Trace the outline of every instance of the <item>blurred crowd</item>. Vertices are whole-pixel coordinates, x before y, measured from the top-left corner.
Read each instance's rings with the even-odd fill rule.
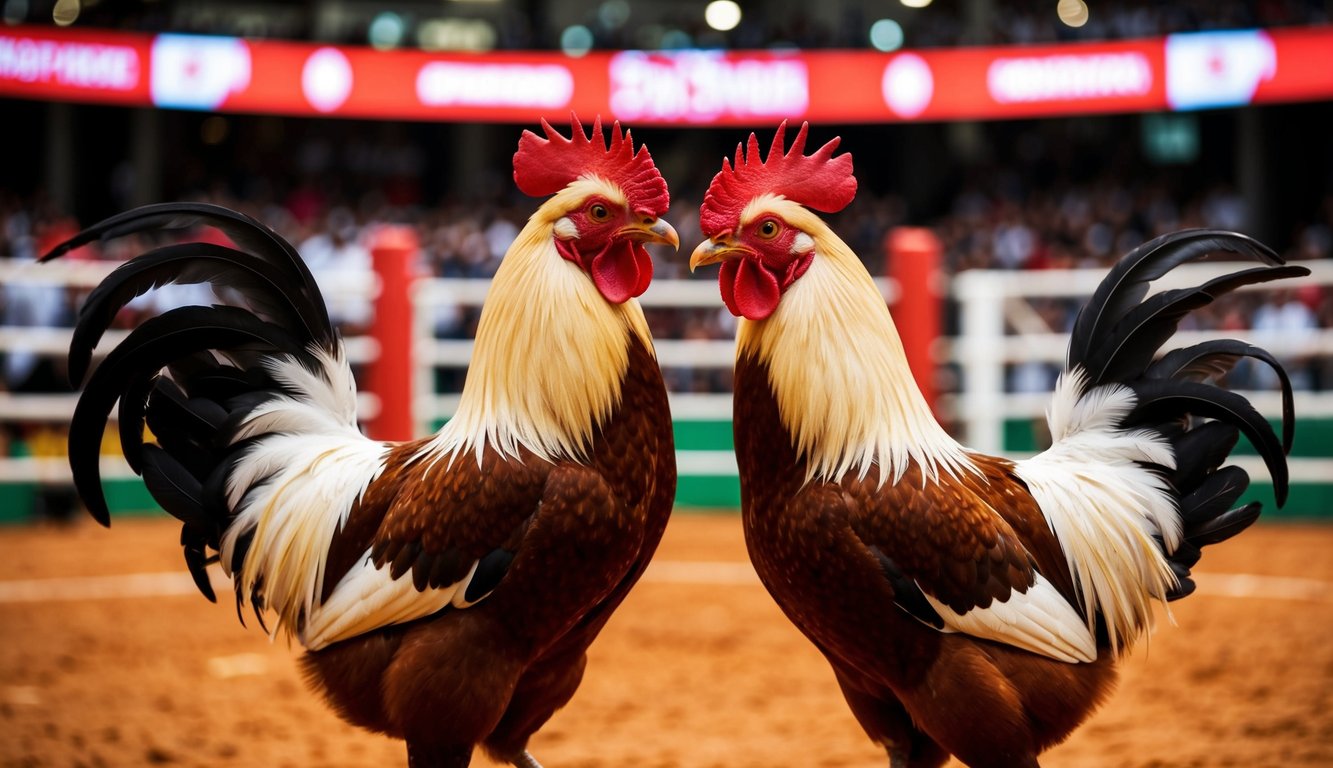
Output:
[[[724,33],[709,29],[700,19],[680,14],[670,20],[685,33],[677,39],[684,45],[746,49],[777,47],[857,49],[871,47],[870,27],[881,15],[890,14],[901,24],[904,47],[921,48],[1114,40],[1159,36],[1179,32],[1322,24],[1330,22],[1330,8],[1324,0],[1290,0],[1210,2],[1206,0],[1166,3],[1137,0],[1113,3],[1088,2],[1087,22],[1075,28],[1060,21],[1055,1],[1001,0],[993,3],[982,24],[972,24],[953,7],[946,13],[930,7],[915,11],[874,5],[846,6],[839,23],[830,25],[805,14],[754,14],[743,19],[736,29]],[[622,27],[611,29],[593,24],[598,48],[644,47],[639,30]]]
[[[1327,0],[1192,0],[1164,3],[1136,0],[1112,3],[1087,2],[1087,22],[1075,28],[1060,21],[1055,0],[993,0],[978,21],[968,21],[954,3],[937,3],[918,9],[875,3],[844,3],[836,23],[786,3],[774,10],[761,3],[744,3],[740,24],[728,31],[717,31],[704,22],[703,4],[653,4],[623,0],[587,1],[580,16],[574,7],[555,12],[544,3],[506,0],[444,10],[407,6],[397,8],[397,18],[408,27],[446,18],[486,24],[488,46],[501,49],[561,49],[564,22],[576,17],[596,49],[667,49],[692,47],[750,49],[777,47],[820,48],[870,48],[869,27],[884,15],[900,23],[906,47],[919,48],[966,45],[1017,44],[1134,38],[1188,31],[1325,24],[1331,19]],[[365,44],[377,16],[366,9],[351,11],[342,4],[304,3],[256,11],[181,0],[138,0],[130,3],[87,3],[79,24],[156,32],[167,31],[315,40],[328,43]],[[42,21],[50,6],[34,2],[27,10],[33,21]],[[404,43],[411,45],[410,29]]]
[[[955,197],[951,213],[934,226],[944,245],[949,273],[978,268],[1010,270],[1107,269],[1127,251],[1157,236],[1177,230],[1202,227],[1246,232],[1249,219],[1244,199],[1230,186],[1221,184],[1180,195],[1160,180],[1135,181],[1108,174],[1086,183],[1054,188],[1022,189],[998,192],[1005,179],[993,177],[989,185],[970,185]],[[1295,289],[1263,290],[1230,295],[1191,313],[1181,324],[1181,330],[1245,331],[1260,347],[1273,338],[1295,343],[1321,329],[1333,328],[1333,291],[1314,284]],[[1333,195],[1323,200],[1318,217],[1298,227],[1287,242],[1278,244],[1286,260],[1297,262],[1333,257]],[[1297,389],[1327,389],[1333,386],[1333,360],[1313,355],[1285,361]],[[1049,392],[1060,368],[1047,363],[1027,363],[1010,367],[1007,385],[1011,391]],[[1046,298],[1030,301],[1032,312],[1050,332],[1068,332],[1082,303],[1078,300]],[[1245,361],[1229,374],[1228,384],[1240,389],[1269,389],[1278,384],[1270,369]]]
[[[1032,270],[1109,267],[1122,253],[1162,233],[1194,226],[1246,230],[1245,201],[1228,185],[1182,190],[1150,177],[1122,177],[1112,172],[1078,183],[1037,186],[1026,175],[980,170],[954,194],[947,213],[931,221],[907,221],[903,201],[893,196],[864,193],[847,210],[827,217],[831,226],[860,254],[873,274],[886,273],[885,236],[895,225],[929,225],[942,241],[945,269],[951,275],[967,269]],[[364,287],[374,283],[370,242],[379,223],[407,222],[415,226],[420,244],[419,273],[448,278],[489,278],[532,209],[532,202],[474,205],[394,206],[376,192],[353,201],[324,199],[303,185],[282,200],[244,200],[221,192],[197,197],[251,213],[297,246],[325,291],[331,316],[348,336],[367,332],[374,313]],[[1257,291],[1227,298],[1191,315],[1183,327],[1197,329],[1244,329],[1287,336],[1333,327],[1333,293],[1315,285],[1294,290]],[[32,200],[0,199],[0,257],[24,264],[89,222],[77,222]],[[81,292],[28,281],[6,285],[0,293],[0,326],[70,326]],[[716,309],[651,309],[647,315],[658,338],[732,339],[734,319],[720,306]],[[13,351],[4,355],[0,390],[51,391],[64,388],[58,359]],[[1280,244],[1290,260],[1328,259],[1333,253],[1333,199],[1330,195],[1313,218]],[[132,328],[147,316],[177,305],[214,301],[207,287],[182,285],[137,298],[116,322],[122,327]],[[439,338],[470,338],[480,311],[468,305],[435,306],[434,331]],[[730,388],[727,371],[702,369],[668,371],[669,386],[675,391],[724,391]],[[82,248],[74,258],[119,261],[159,244],[139,236]],[[1068,331],[1079,306],[1075,300],[1035,299],[1031,312],[1052,332]],[[1058,372],[1054,365],[1030,364],[1012,368],[1008,385],[1012,391],[1048,391]],[[1299,388],[1333,387],[1333,360],[1291,360],[1293,377]],[[656,279],[716,279],[710,270],[691,277],[683,253],[654,252]],[[702,239],[691,214],[699,204],[687,194],[673,200],[674,221],[686,246]],[[1245,368],[1232,375],[1235,387],[1268,387],[1274,382],[1263,371]],[[455,392],[462,383],[461,371],[440,375],[441,389]],[[949,306],[945,332],[956,333],[956,307]]]
[[[1184,32],[1326,24],[1330,19],[1330,6],[1323,0],[1224,0],[1217,2],[1200,0],[1166,3],[1138,0],[1110,3],[1088,2],[1087,22],[1077,28],[1060,22],[1053,2],[1013,0],[994,4],[989,23],[981,30],[969,31],[954,14],[923,14],[911,28],[911,47],[934,47],[966,45],[1024,44],[1142,38]]]
[[[419,274],[447,278],[489,278],[533,208],[532,200],[512,196],[505,175],[474,179],[481,193],[468,202],[451,200],[445,190],[423,188],[437,169],[423,154],[421,140],[389,125],[388,138],[370,139],[355,127],[273,142],[250,142],[219,168],[187,152],[174,173],[172,198],[214,202],[246,212],[294,243],[311,268],[345,337],[365,333],[373,322],[371,246],[381,223],[408,223],[419,236]],[[929,226],[941,239],[946,273],[982,268],[1016,271],[1107,267],[1120,255],[1160,233],[1201,226],[1247,231],[1257,218],[1232,184],[1148,171],[1137,157],[1120,163],[1107,151],[1099,171],[1051,176],[1039,173],[1039,160],[1022,155],[1039,130],[1017,139],[1018,156],[972,164],[950,179],[932,205],[864,187],[852,207],[825,218],[879,276],[889,271],[885,237],[896,225]],[[1328,0],[1186,0],[1179,2],[1090,3],[1087,23],[1074,28],[1059,21],[1054,0],[994,0],[970,20],[940,2],[926,9],[847,3],[835,24],[799,10],[765,14],[762,3],[745,3],[742,23],[726,33],[708,28],[699,7],[604,0],[589,3],[582,23],[594,49],[721,48],[867,48],[869,27],[884,14],[901,23],[902,45],[913,48],[1123,39],[1193,31],[1331,23],[1333,6]],[[150,32],[193,32],[365,44],[371,6],[346,14],[346,4],[316,2],[238,9],[224,3],[136,0],[125,3],[85,3],[78,25]],[[36,277],[35,258],[88,224],[32,195],[16,195],[0,186],[0,267],[19,267],[25,278],[0,281],[0,336],[23,341],[24,329],[71,328],[86,291]],[[1192,330],[1251,330],[1250,339],[1296,341],[1333,327],[1333,289],[1307,286],[1232,295],[1191,315],[1182,326]],[[562,32],[541,0],[504,0],[493,4],[451,4],[434,14],[489,17],[496,49],[560,49]],[[18,344],[0,345],[0,394],[68,392],[63,357]],[[695,215],[707,176],[673,186],[672,222],[679,232],[685,253],[653,252],[657,279],[716,280],[714,269],[692,276],[684,263],[690,247],[702,238]],[[657,338],[721,341],[735,338],[735,318],[717,308],[650,308],[645,312]],[[1333,258],[1333,191],[1288,231],[1272,233],[1272,243],[1291,261]],[[0,456],[61,455],[68,421],[16,418],[13,405],[0,419]],[[114,325],[126,330],[171,307],[216,301],[207,286],[172,286],[134,300]],[[1034,299],[1023,310],[1024,330],[1068,331],[1080,305],[1072,299]],[[670,366],[663,373],[674,392],[725,392],[731,389],[730,369]],[[1283,359],[1297,389],[1333,390],[1333,356],[1313,354]],[[433,307],[433,333],[441,339],[470,338],[475,332],[479,308],[447,303]],[[1004,385],[1011,392],[1048,392],[1060,370],[1053,363],[1027,362],[1008,366]],[[81,249],[67,259],[118,262],[164,243],[161,237],[132,237]],[[36,495],[37,516],[66,517],[76,504],[69,488],[54,482]],[[1278,384],[1269,368],[1243,360],[1227,377],[1231,387],[1269,390]],[[50,3],[8,3],[6,22],[50,23]],[[458,392],[466,375],[463,369],[440,368],[435,378],[438,392]],[[939,366],[940,391],[955,391],[962,375],[956,365]],[[318,20],[319,8],[336,7],[344,22],[333,26]],[[956,334],[958,307],[946,301],[945,333]],[[226,240],[206,231],[173,235],[177,238]],[[1075,154],[1098,155],[1099,148],[1083,146]],[[404,11],[409,25],[424,20]]]
[[[1156,235],[1190,226],[1245,230],[1249,215],[1244,198],[1226,183],[1198,187],[1170,183],[1172,177],[1107,170],[1071,180],[1046,178],[1027,167],[1003,165],[975,168],[954,189],[938,215],[910,218],[905,200],[864,189],[850,208],[825,218],[878,275],[889,270],[884,238],[895,225],[928,225],[942,241],[945,270],[951,275],[969,269],[1032,270],[1108,267],[1121,254]],[[268,192],[246,197],[215,187],[189,196],[239,209],[263,221],[296,246],[311,267],[345,336],[365,333],[374,317],[365,287],[374,284],[371,245],[380,223],[412,224],[420,241],[419,272],[424,276],[488,279],[533,209],[534,201],[497,195],[488,204],[402,204],[385,179],[354,198],[317,184],[296,184],[282,196]],[[41,268],[32,260],[86,224],[40,201],[0,193],[0,265],[23,269],[24,280],[6,280],[0,288],[0,333],[22,334],[21,328],[70,327],[86,290],[32,278]],[[1230,296],[1191,315],[1182,326],[1187,329],[1252,330],[1247,336],[1262,347],[1267,339],[1297,340],[1333,326],[1333,290],[1308,284],[1295,290],[1263,290]],[[0,349],[0,394],[67,392],[63,358],[19,347]],[[734,339],[735,321],[718,303],[717,308],[650,308],[646,314],[657,338],[713,340]],[[691,276],[684,262],[691,246],[702,239],[696,219],[700,191],[686,188],[674,197],[670,219],[680,233],[684,253],[654,252],[656,278],[715,280],[715,270]],[[1307,220],[1273,243],[1291,261],[1333,258],[1333,197],[1330,193]],[[0,419],[0,455],[60,454],[64,424]],[[170,307],[216,300],[207,287],[179,285],[138,298],[115,320],[125,330]],[[664,372],[672,392],[726,392],[731,385],[728,369],[668,367]],[[1079,302],[1061,299],[1031,300],[1024,330],[1068,331]],[[66,259],[118,262],[164,243],[160,236],[133,236],[80,249]],[[1284,359],[1297,389],[1333,389],[1333,356],[1311,355]],[[432,308],[437,338],[470,338],[474,333],[480,310],[471,306],[444,304]],[[1006,372],[1006,388],[1013,392],[1048,392],[1059,372],[1056,364],[1031,362],[1011,365]],[[1241,389],[1271,389],[1278,383],[1269,368],[1244,362],[1228,375],[1228,384]],[[56,484],[38,499],[63,515],[73,506],[67,488]],[[441,367],[435,378],[438,392],[461,390],[465,370]],[[956,366],[944,365],[938,371],[942,391],[955,390],[960,375]],[[956,333],[958,307],[946,302],[946,333]],[[173,234],[176,239],[224,239],[209,231]]]

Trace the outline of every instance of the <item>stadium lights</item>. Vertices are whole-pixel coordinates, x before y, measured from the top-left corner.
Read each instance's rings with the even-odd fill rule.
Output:
[[[573,25],[564,29],[560,37],[560,44],[562,52],[571,57],[577,58],[585,55],[592,49],[594,42],[593,34],[589,28],[583,25]]]
[[[495,47],[497,34],[494,28],[488,21],[481,19],[451,18],[437,18],[421,22],[417,28],[417,40],[419,48],[429,51],[455,50],[460,51],[489,51]]]
[[[27,17],[29,11],[28,0],[5,0],[3,7],[3,23],[10,26],[14,26],[23,23]]]
[[[732,0],[715,0],[707,5],[705,11],[705,20],[709,27],[718,31],[729,31],[735,28],[740,22],[742,15],[741,7]]]
[[[872,23],[869,33],[869,39],[874,48],[883,52],[890,52],[896,50],[902,46],[904,41],[904,33],[900,24],[894,20],[885,18]]]
[[[367,35],[370,45],[379,50],[390,50],[398,47],[402,43],[406,30],[405,20],[398,14],[391,12],[381,12],[374,17],[369,26]]]
[[[1089,18],[1089,10],[1084,0],[1059,0],[1057,7],[1057,15],[1065,25],[1076,28],[1085,25]]]
[[[52,10],[52,20],[58,26],[68,26],[74,23],[77,19],[81,11],[81,4],[80,0],[57,0]]]
[[[618,29],[623,26],[630,17],[631,9],[627,0],[606,0],[597,8],[597,17],[600,24],[607,29]]]

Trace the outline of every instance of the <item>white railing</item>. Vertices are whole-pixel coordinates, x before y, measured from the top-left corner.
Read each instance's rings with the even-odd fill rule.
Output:
[[[434,391],[435,368],[465,369],[470,361],[472,346],[471,339],[435,339],[433,327],[436,309],[445,306],[479,307],[484,302],[490,281],[467,279],[426,279],[416,282],[413,299],[416,324],[414,358],[416,364],[414,418],[420,435],[440,420],[452,416],[457,406],[457,393],[439,394]],[[730,370],[735,362],[735,339],[703,340],[659,337],[654,339],[658,360],[663,368],[696,368]],[[716,280],[655,280],[639,301],[646,308],[690,308],[723,311]],[[731,396],[729,392],[717,393],[669,392],[672,414],[676,419],[731,420]],[[896,296],[896,285],[890,280],[877,277],[876,282],[887,301]]]
[[[942,398],[942,412],[957,416],[966,429],[965,443],[981,451],[999,452],[1005,419],[1040,417],[1049,399],[1046,393],[1005,393],[1005,365],[1030,360],[1062,362],[1069,337],[1032,326],[1031,313],[1022,311],[1026,297],[1087,297],[1105,274],[1104,269],[1066,272],[968,272],[955,277],[950,290],[962,309],[962,337],[943,340],[937,350],[938,360],[954,362],[963,370],[961,392]],[[480,306],[490,286],[487,280],[426,279],[417,283],[413,299],[416,322],[414,418],[420,435],[455,411],[458,394],[434,392],[436,367],[466,368],[471,356],[471,340],[433,338],[435,310],[445,306]],[[663,368],[730,369],[734,362],[734,341],[657,338],[656,345]],[[0,260],[0,282],[27,282],[92,287],[115,265],[96,262],[11,265]],[[640,301],[647,307],[721,308],[715,280],[656,280]],[[75,394],[28,395],[0,392],[0,421],[65,421],[73,413]],[[0,328],[0,352],[17,349],[62,356],[68,351],[69,329]],[[731,393],[672,393],[669,398],[676,419],[730,420]],[[0,482],[68,476],[63,459],[0,458]],[[1278,355],[1333,356],[1333,330],[1322,329],[1305,339],[1264,339],[1262,344]],[[728,451],[692,451],[680,454],[681,474],[735,474],[734,458]],[[1333,392],[1297,393],[1297,412],[1304,416],[1333,417]],[[1333,475],[1333,460],[1294,459],[1293,478],[1321,480]],[[355,364],[373,361],[379,352],[372,338],[347,338],[349,357]],[[1246,393],[1263,414],[1273,416],[1281,411],[1275,392]],[[1333,285],[1333,262],[1316,262],[1311,280],[1325,286]],[[1180,267],[1162,282],[1170,286],[1199,278],[1199,267]],[[121,477],[130,473],[122,461],[108,458],[102,463],[105,477]],[[369,394],[359,402],[362,418],[373,417],[379,403]],[[1183,346],[1215,335],[1181,332],[1172,343]],[[124,331],[110,331],[99,348],[104,351],[125,336]],[[888,280],[879,280],[882,291],[890,297],[895,288]],[[1024,333],[1007,334],[1006,324],[1023,329]]]
[[[1006,271],[969,271],[955,276],[950,289],[961,310],[961,336],[947,341],[942,357],[960,366],[963,388],[941,404],[964,424],[966,444],[978,450],[998,454],[1002,449],[1003,423],[1010,418],[1041,418],[1049,401],[1049,393],[1006,393],[1003,378],[1007,364],[1029,361],[1064,363],[1069,334],[1031,329],[1031,313],[1024,301],[1031,298],[1088,298],[1106,274],[1106,269],[1020,272]],[[1179,331],[1168,344],[1173,349],[1216,338],[1246,336],[1278,357],[1333,357],[1333,329],[1320,329],[1294,337],[1230,331],[1224,332]],[[1153,285],[1156,291],[1193,285],[1241,266],[1235,263],[1219,262],[1180,266]],[[1333,392],[1296,392],[1295,411],[1302,417],[1333,418]],[[1323,482],[1333,475],[1333,460],[1291,458],[1292,480]],[[1261,414],[1274,419],[1281,414],[1280,396],[1275,392],[1244,392]],[[1333,261],[1301,262],[1313,271],[1303,282],[1333,287]],[[1265,475],[1257,461],[1238,461],[1256,476]],[[1024,333],[1006,334],[1006,326],[1024,328]],[[1264,290],[1262,284],[1245,290]]]
[[[0,286],[23,285],[91,290],[118,266],[118,262],[61,260],[43,264],[0,259]],[[0,423],[66,423],[71,419],[78,397],[77,392],[35,393],[15,393],[0,389]],[[63,359],[68,353],[72,332],[71,328],[11,326],[0,325],[0,353],[19,352]],[[66,459],[34,456],[14,457],[0,456],[0,483],[32,481],[51,482],[70,481]],[[363,365],[374,361],[379,355],[379,342],[368,336],[353,336],[344,339],[348,360],[354,365]],[[379,290],[378,280],[334,280],[331,288],[339,297],[372,298]],[[103,456],[101,463],[102,476],[106,478],[127,478],[135,475],[119,456]],[[112,329],[104,332],[95,355],[96,360],[125,339],[131,331]],[[379,399],[371,393],[361,391],[358,395],[358,414],[363,420],[372,418],[379,412]],[[111,418],[116,420],[117,412],[113,408]]]

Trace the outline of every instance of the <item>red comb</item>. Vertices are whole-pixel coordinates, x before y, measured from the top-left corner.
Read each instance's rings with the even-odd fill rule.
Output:
[[[841,139],[836,137],[809,156],[803,155],[809,124],[803,123],[790,149],[783,153],[784,135],[787,124],[785,120],[777,129],[766,161],[762,160],[757,137],[752,132],[748,140],[748,148],[738,144],[733,167],[724,157],[722,168],[712,180],[700,212],[701,230],[710,237],[735,227],[741,210],[754,198],[765,193],[776,194],[813,209],[828,213],[839,211],[851,202],[856,193],[857,183],[852,171],[852,156],[848,153],[832,157]]]
[[[541,123],[546,139],[528,130],[523,131],[513,162],[515,183],[526,195],[540,197],[556,193],[573,181],[585,175],[596,175],[615,183],[625,195],[632,210],[658,216],[664,214],[670,205],[667,186],[644,145],[635,153],[630,131],[623,132],[618,121],[614,123],[609,147],[605,143],[600,116],[595,121],[591,131],[596,141],[586,134],[576,115],[571,113],[572,138],[566,139],[543,119]]]

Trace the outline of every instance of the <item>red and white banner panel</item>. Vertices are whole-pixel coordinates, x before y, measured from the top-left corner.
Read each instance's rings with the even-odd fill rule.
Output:
[[[901,51],[889,54],[864,51],[748,51],[596,52],[577,58],[551,52],[444,54],[179,34],[146,35],[36,27],[0,28],[0,97],[103,103],[227,112],[447,121],[535,122],[541,116],[563,117],[569,110],[642,124],[748,125],[794,118],[843,123],[1015,118],[1056,115],[1201,109],[1333,98],[1333,27],[1191,33],[1122,42]]]

